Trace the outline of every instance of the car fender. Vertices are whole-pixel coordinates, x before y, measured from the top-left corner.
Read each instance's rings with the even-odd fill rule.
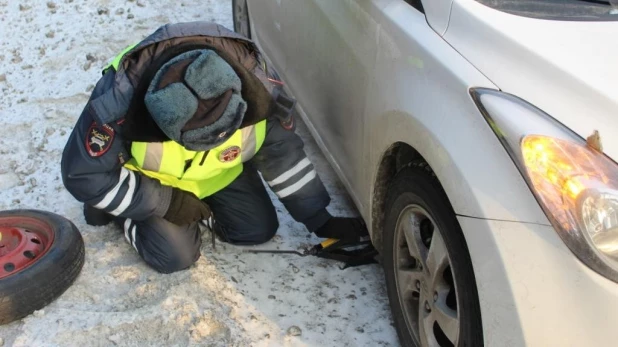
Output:
[[[453,0],[424,0],[422,2],[426,17],[429,24],[439,35],[444,35],[447,29],[450,18],[451,8]]]
[[[372,187],[371,192],[375,189],[379,166],[388,150],[394,143],[402,142],[416,150],[428,163],[443,187],[456,214],[471,217],[543,224],[549,224],[520,173],[488,125],[476,109],[471,99],[465,100],[469,113],[463,108],[453,105],[450,125],[430,115],[417,117],[405,112],[397,110],[388,111],[377,117],[378,121],[371,125],[374,130],[371,136]],[[372,206],[375,199],[370,199]]]

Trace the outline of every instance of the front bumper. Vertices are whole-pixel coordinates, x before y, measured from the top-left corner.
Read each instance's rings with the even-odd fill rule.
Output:
[[[472,260],[479,294],[485,340],[485,346],[608,346],[617,344],[616,323],[618,319],[618,284],[604,278],[579,261],[564,244],[551,226],[543,225],[457,217],[465,235]]]

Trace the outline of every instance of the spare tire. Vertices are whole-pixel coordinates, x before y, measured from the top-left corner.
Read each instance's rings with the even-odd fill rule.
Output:
[[[0,325],[22,318],[44,307],[65,292],[78,276],[84,263],[85,254],[82,236],[72,222],[58,215],[48,212],[32,210],[13,210],[9,211],[0,211]]]

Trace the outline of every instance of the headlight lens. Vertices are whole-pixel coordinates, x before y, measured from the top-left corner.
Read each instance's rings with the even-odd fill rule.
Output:
[[[618,165],[603,154],[589,147],[584,140],[540,110],[518,98],[498,91],[482,89],[473,89],[472,95],[483,114],[517,165],[552,224],[565,243],[581,261],[597,272],[618,283]]]
[[[537,135],[528,135],[522,139],[521,149],[527,174],[540,200],[563,230],[571,233],[582,234],[594,247],[595,251],[614,267],[618,268],[618,174],[616,165],[605,156],[588,147],[568,141]]]

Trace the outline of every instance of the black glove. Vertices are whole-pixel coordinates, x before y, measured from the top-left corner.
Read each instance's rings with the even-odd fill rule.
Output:
[[[94,207],[84,203],[83,208],[83,212],[85,220],[88,225],[95,226],[103,226],[108,224],[113,221],[114,216],[113,216],[105,211]]]
[[[345,243],[352,242],[356,242],[360,241],[361,237],[368,236],[368,231],[362,218],[342,217],[331,217],[326,223],[315,231],[316,236],[323,238],[332,238],[340,240]]]
[[[208,219],[211,215],[211,211],[207,204],[202,201],[192,193],[175,188],[173,191],[169,208],[163,218],[172,223],[178,225],[187,225],[200,220]]]

